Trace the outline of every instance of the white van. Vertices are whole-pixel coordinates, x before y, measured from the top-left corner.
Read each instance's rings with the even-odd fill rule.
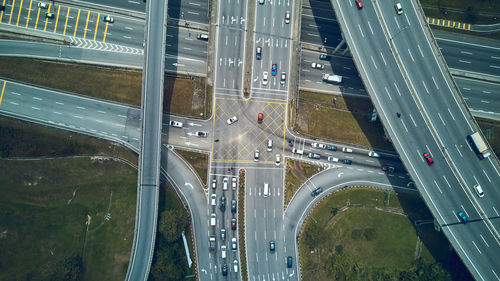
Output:
[[[268,183],[264,183],[264,187],[263,194],[264,197],[268,197],[269,195],[269,185]]]
[[[216,194],[212,194],[211,197],[211,204],[212,206],[216,206]]]
[[[270,152],[272,151],[272,148],[273,142],[270,138],[267,143],[267,151]]]
[[[333,157],[334,156],[329,156],[327,160],[330,162],[339,162],[339,158]]]
[[[226,245],[222,245],[221,248],[221,255],[222,259],[225,259],[226,257],[226,252],[227,248]]]
[[[344,147],[343,146],[342,151],[347,153],[351,153],[354,151],[350,148]]]
[[[214,212],[212,215],[211,213],[210,224],[212,226],[216,226],[216,215]]]
[[[478,184],[477,183],[474,187],[474,189],[479,197],[482,198],[480,197],[484,197],[484,193],[481,186]]]
[[[304,151],[300,149],[294,148],[292,149],[292,153],[296,154],[303,155]]]

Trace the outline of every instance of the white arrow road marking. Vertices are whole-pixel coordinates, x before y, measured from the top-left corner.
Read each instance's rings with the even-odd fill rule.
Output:
[[[191,183],[186,182],[185,185],[186,186],[188,186],[192,189],[194,189]]]
[[[338,177],[341,177],[343,174],[343,172],[342,172],[338,174]]]
[[[191,145],[196,146],[200,146],[198,144],[189,142],[186,142],[186,145],[191,146]]]
[[[196,126],[200,127],[203,125],[199,124],[196,124],[192,122],[187,124],[191,126]]]

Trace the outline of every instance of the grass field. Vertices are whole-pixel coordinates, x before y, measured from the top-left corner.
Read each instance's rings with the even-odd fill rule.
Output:
[[[142,71],[130,69],[79,64],[23,58],[0,57],[0,77],[37,85],[66,92],[78,94],[137,106],[141,104]],[[164,86],[164,111],[174,114],[206,118],[210,117],[212,92],[206,93],[205,84],[206,78],[194,77],[165,75]],[[206,103],[210,108],[205,109]]]
[[[443,234],[434,231],[432,224],[415,228],[414,219],[432,219],[430,212],[417,194],[402,194],[366,188],[356,188],[335,193],[315,207],[306,222],[300,236],[299,250],[301,262],[302,276],[315,276],[316,280],[396,280],[403,276],[417,278],[410,280],[471,280],[471,276],[451,248]],[[419,256],[415,257],[419,232],[423,242]],[[416,277],[417,269],[421,277]]]
[[[200,178],[202,182],[202,184],[206,186],[207,185],[208,169],[208,159],[209,155],[205,153],[196,152],[182,149],[175,149],[175,150],[182,158],[188,162],[195,171]]]
[[[111,160],[94,160],[90,158],[67,158],[54,160],[0,160],[0,248],[1,280],[63,280],[64,273],[77,271],[78,265],[67,266],[69,260],[82,258],[81,280],[123,280],[127,270],[133,236],[137,182],[137,170],[125,164]],[[86,232],[87,215],[91,216],[91,221]]]
[[[393,150],[392,144],[383,137],[384,133],[383,127],[379,121],[373,122],[368,122],[373,106],[370,100],[365,98],[335,96],[321,93],[314,93],[301,91],[299,95],[299,106],[295,129],[305,134],[335,141],[372,147],[380,149]],[[333,97],[337,99],[333,103]]]
[[[323,170],[322,167],[305,162],[294,160],[287,158],[286,162],[285,187],[285,192],[284,207],[286,207],[299,187],[308,179],[315,174]]]
[[[48,127],[45,127],[31,123],[8,118],[4,117],[0,117],[0,158],[22,157],[57,156],[82,155],[112,155],[126,159],[137,165],[138,158],[136,154],[125,148],[99,139],[79,134]]]

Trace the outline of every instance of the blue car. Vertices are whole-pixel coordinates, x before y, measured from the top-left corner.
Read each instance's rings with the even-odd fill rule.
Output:
[[[333,151],[337,151],[337,147],[335,146],[327,146],[327,149]]]
[[[275,61],[272,65],[272,76],[276,76],[277,72],[277,64]]]
[[[461,220],[464,224],[467,224],[468,222],[468,218],[465,213],[461,211],[461,212],[458,213],[458,215]]]

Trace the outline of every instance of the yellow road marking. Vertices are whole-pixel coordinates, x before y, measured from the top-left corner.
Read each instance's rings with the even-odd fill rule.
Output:
[[[69,6],[68,8],[65,22],[63,35],[67,34],[66,33],[67,24],[69,16],[70,10]]]
[[[80,9],[79,9],[77,14],[77,18],[75,26],[74,33],[73,37],[76,37],[76,35],[78,24],[80,13]]]
[[[430,18],[428,16],[427,18],[427,23],[431,22],[430,21]]]
[[[435,20],[433,17],[432,22],[433,25],[435,21]]]
[[[44,31],[46,31],[46,29],[49,18],[45,16],[45,20]],[[51,5],[50,3],[47,11],[47,13],[50,13]]]
[[[4,11],[2,10],[0,13],[0,24],[2,22],[2,18],[3,18]],[[7,0],[4,0],[2,4],[2,6],[5,6],[5,1]]]
[[[457,23],[453,22],[452,27],[455,27],[455,24]]]
[[[449,28],[451,21],[448,21],[448,25],[447,25]]]
[[[23,0],[21,0],[20,6],[19,8],[18,17],[16,22],[16,26],[18,26],[21,12],[23,3]]]
[[[9,24],[11,24],[11,21],[12,17],[15,4],[15,0],[13,0],[13,1],[10,14],[9,19],[8,25]]]
[[[28,11],[28,17],[27,15],[26,26],[24,27],[28,28],[29,18],[30,20],[30,15],[31,11],[32,3],[33,0],[31,0],[30,3]]]
[[[90,13],[90,11],[88,11],[86,22],[85,27],[83,39],[86,39],[86,36],[88,24]]]
[[[106,23],[103,39],[103,44],[105,42],[107,33],[108,25],[110,23],[106,22]]]
[[[96,38],[96,37],[98,29],[99,21],[100,17],[100,13],[98,13],[97,17],[95,30],[93,39],[95,42]]]
[[[437,19],[437,25],[440,25],[440,19]]]
[[[54,33],[56,33],[56,31],[58,23],[59,14],[60,14],[61,5],[59,5],[58,8],[57,12],[55,25],[54,28]]]
[[[0,105],[1,105],[3,98],[5,88],[6,84],[6,81],[4,81],[0,97]]]
[[[39,21],[40,10],[42,9],[38,8],[38,10],[35,26],[35,30],[37,29],[38,19]]]
[[[468,26],[468,30],[470,30],[471,25],[469,23]]]
[[[458,25],[458,29],[459,27],[460,29],[461,23],[458,23],[457,27]]]

